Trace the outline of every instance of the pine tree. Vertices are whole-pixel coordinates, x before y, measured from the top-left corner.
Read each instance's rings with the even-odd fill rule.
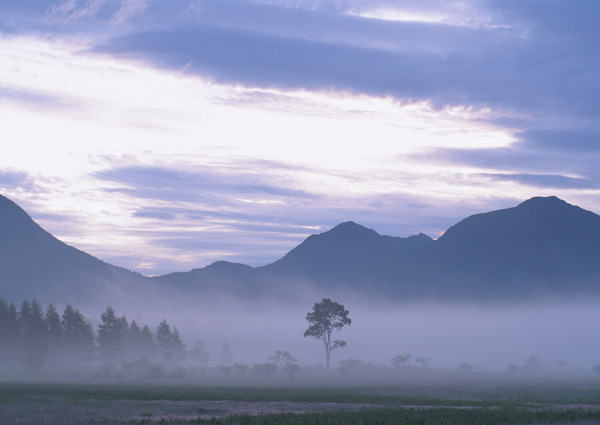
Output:
[[[166,360],[170,360],[172,355],[171,350],[171,344],[172,334],[169,325],[164,318],[157,328],[156,335],[156,344],[160,351],[162,355]]]
[[[6,365],[10,362],[14,361],[17,353],[20,347],[21,330],[16,307],[14,303],[9,304],[2,298],[0,298],[0,361]]]
[[[10,337],[9,336],[10,333],[9,328],[9,308],[8,304],[4,298],[0,297],[0,358],[4,358],[4,352],[8,346]]]
[[[20,359],[31,371],[38,372],[43,369],[48,353],[48,349],[47,345],[48,339],[48,330],[44,321],[44,314],[41,306],[35,299],[30,303],[26,300],[22,302],[21,310],[19,314],[19,321],[21,325],[21,342],[22,352]]]
[[[21,331],[20,339],[22,343],[23,336],[26,331],[25,329],[28,325],[30,321],[31,310],[31,306],[29,300],[25,299],[22,303],[18,315],[18,319]]]
[[[152,333],[150,329],[147,325],[144,325],[141,332],[140,339],[140,348],[144,354],[144,357],[153,357],[156,348],[154,340]]]
[[[127,320],[123,321],[124,317],[120,318],[117,317],[113,309],[109,306],[101,316],[101,323],[97,326],[99,327],[97,339],[100,357],[106,366],[110,366],[122,355],[123,343],[123,339],[124,327]]]
[[[142,353],[141,342],[142,332],[139,326],[134,319],[129,325],[129,326],[124,333],[123,339],[123,343],[125,355],[126,358],[132,360],[138,359]]]
[[[62,360],[66,363],[72,365],[76,365],[88,363],[92,361],[95,348],[93,329],[91,325],[83,316],[79,311],[74,309],[69,303],[63,312],[61,324],[63,330],[64,340],[64,346]]]
[[[185,347],[180,337],[179,330],[175,327],[171,335],[170,341],[170,348],[172,356],[175,361],[182,361],[185,356]]]
[[[48,331],[48,342],[49,356],[52,360],[56,361],[60,360],[64,345],[64,340],[61,320],[60,316],[54,306],[50,303],[44,316],[44,321]]]
[[[5,363],[13,358],[17,348],[20,334],[20,331],[16,309],[13,303],[10,305],[0,296],[0,360]]]
[[[15,350],[18,345],[20,338],[21,331],[20,324],[18,318],[18,314],[16,306],[14,303],[11,303],[8,308],[8,340]]]

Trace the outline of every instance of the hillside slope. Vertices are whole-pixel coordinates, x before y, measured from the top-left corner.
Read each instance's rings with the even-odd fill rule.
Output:
[[[125,269],[113,266],[66,244],[57,239],[34,222],[28,214],[12,201],[0,195],[0,293],[4,298],[20,300],[35,297],[41,300],[53,299],[68,300],[93,299],[106,292],[107,288],[118,286],[122,288],[147,280],[143,276]]]

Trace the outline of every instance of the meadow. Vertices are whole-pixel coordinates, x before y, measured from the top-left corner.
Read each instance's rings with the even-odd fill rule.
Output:
[[[213,424],[217,425],[334,424],[433,424],[600,424],[600,381],[596,379],[494,379],[483,377],[464,381],[433,380],[381,385],[351,381],[345,384],[317,382],[312,385],[304,381],[293,385],[204,385],[183,381],[170,381],[146,383],[104,382],[0,382],[0,424],[132,424]]]

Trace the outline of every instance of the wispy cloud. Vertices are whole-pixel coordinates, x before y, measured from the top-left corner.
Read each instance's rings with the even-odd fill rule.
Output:
[[[52,19],[58,19],[66,22],[75,21],[84,18],[89,18],[97,16],[101,9],[108,2],[105,0],[63,0],[52,5],[48,11],[48,16]]]
[[[481,176],[490,178],[494,180],[503,181],[508,181],[517,182],[521,184],[537,187],[559,189],[597,189],[600,185],[598,182],[589,179],[577,177],[573,177],[554,174],[502,174],[482,173]]]
[[[135,17],[143,14],[148,7],[151,0],[122,0],[120,7],[113,15],[111,19],[116,23],[121,24]]]
[[[427,99],[441,105],[472,104],[501,107],[526,113],[532,110],[563,117],[568,110],[591,117],[597,90],[586,69],[594,69],[599,61],[584,38],[599,36],[587,18],[589,7],[573,7],[568,12],[572,21],[582,25],[565,32],[558,26],[540,25],[557,20],[561,9],[556,6],[539,18],[527,7],[511,9],[495,5],[486,9],[468,6],[455,2],[440,10],[450,23],[452,15],[467,21],[489,21],[495,24],[468,27],[418,21],[379,22],[348,15],[349,10],[365,10],[355,2],[340,2],[334,7],[324,2],[310,2],[308,7],[299,7],[293,2],[208,1],[203,3],[202,12],[179,29],[151,28],[109,41],[98,49],[105,51],[153,60],[156,64],[193,71],[221,81],[293,88],[317,88],[332,87],[378,95],[390,95],[404,99]],[[381,2],[378,7],[412,10],[430,17],[434,6],[426,2],[420,6],[412,3]],[[476,11],[473,18],[468,18],[468,11]]]
[[[585,125],[581,127],[569,128],[542,128],[544,129],[532,128],[516,134],[520,141],[521,140],[525,148],[533,149],[558,151],[598,155],[600,155],[600,127]]]
[[[34,191],[35,183],[33,176],[21,171],[16,171],[0,170],[0,188],[4,191],[8,191],[17,189],[19,190]]]
[[[49,20],[68,23],[86,19],[96,18],[110,21],[111,23],[121,24],[132,18],[143,14],[149,4],[149,0],[61,0],[51,4],[47,10],[46,15]]]
[[[109,189],[112,192],[123,192],[132,196],[165,201],[206,202],[214,202],[218,200],[228,202],[242,202],[247,198],[248,202],[273,201],[286,197],[302,198],[308,201],[318,196],[305,191],[274,184],[264,178],[263,170],[258,168],[252,173],[242,162],[234,167],[202,167],[203,169],[192,172],[160,167],[125,167],[98,172],[95,177],[104,180],[109,180],[123,186]],[[279,168],[286,168],[283,164]]]

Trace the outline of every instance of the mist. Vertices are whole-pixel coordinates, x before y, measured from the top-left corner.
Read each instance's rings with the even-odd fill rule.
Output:
[[[164,320],[180,335],[185,353],[175,362],[156,356],[151,359],[167,371],[178,367],[179,375],[203,380],[209,370],[213,377],[231,377],[219,371],[234,365],[246,367],[249,372],[263,364],[272,363],[275,352],[288,352],[300,369],[294,376],[299,379],[308,371],[325,367],[325,351],[322,341],[302,336],[307,327],[306,315],[316,302],[328,297],[345,306],[353,323],[333,333],[332,338],[346,340],[347,346],[332,351],[330,373],[342,378],[346,367],[362,366],[362,374],[368,374],[380,368],[408,371],[439,370],[499,373],[508,376],[551,376],[572,377],[595,376],[593,367],[600,363],[600,340],[596,337],[600,315],[596,300],[550,300],[534,303],[506,303],[406,302],[371,298],[350,293],[325,293],[306,287],[282,300],[278,295],[243,300],[223,293],[183,295],[179,292],[167,293],[162,289],[150,288],[136,297],[123,297],[121,293],[115,293],[114,302],[88,302],[72,306],[80,310],[92,327],[97,338],[102,315],[110,304],[118,317],[125,317],[130,324],[134,320],[140,327],[147,325],[155,337],[159,324]],[[15,379],[32,376],[21,362],[10,361],[0,373]],[[82,375],[102,378],[102,361],[97,357]],[[57,376],[50,363],[41,374]],[[65,307],[60,300],[51,301],[61,313]],[[196,357],[198,346],[206,355],[200,363]],[[406,362],[392,364],[392,358],[402,355]],[[125,361],[115,362],[114,370],[124,367]],[[21,300],[10,300],[18,307]],[[148,357],[146,353],[137,353],[139,357]],[[105,377],[121,376],[116,372]],[[129,357],[129,363],[139,360]]]
[[[354,297],[338,297],[334,300],[344,305],[350,312],[351,324],[335,334],[335,338],[343,339],[348,343],[346,347],[337,349],[332,354],[332,367],[336,367],[343,359],[358,359],[365,362],[389,366],[392,356],[410,354],[412,360],[408,364],[416,367],[413,360],[420,357],[430,359],[432,368],[453,369],[465,363],[477,369],[497,371],[506,370],[510,364],[521,365],[530,357],[538,357],[544,370],[568,369],[574,372],[589,370],[600,361],[600,342],[597,337],[600,312],[594,302],[581,302],[505,305],[473,304],[366,302]],[[302,336],[308,325],[304,317],[321,298],[316,298],[311,302],[307,299],[297,303],[258,302],[254,304],[223,304],[194,311],[174,311],[171,317],[178,322],[184,339],[201,338],[214,353],[225,340],[230,345],[236,362],[252,363],[264,361],[276,350],[285,350],[295,354],[302,366],[324,366],[325,359],[323,345],[319,341]],[[213,356],[211,363],[219,361]]]

